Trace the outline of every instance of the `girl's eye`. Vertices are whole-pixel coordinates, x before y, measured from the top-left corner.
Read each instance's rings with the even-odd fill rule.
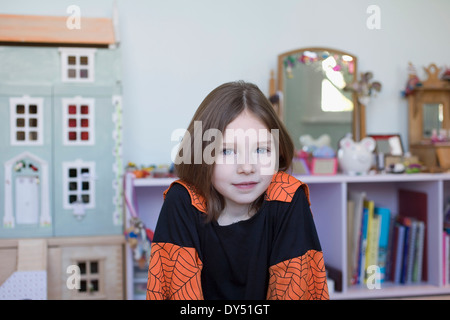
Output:
[[[267,148],[257,148],[257,153],[260,154],[266,154],[270,152],[271,151]]]
[[[228,155],[232,155],[234,154],[234,150],[232,149],[223,149],[223,155],[228,156]]]

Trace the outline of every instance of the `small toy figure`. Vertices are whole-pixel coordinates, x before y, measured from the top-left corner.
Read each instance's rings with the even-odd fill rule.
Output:
[[[138,218],[131,218],[130,223],[130,227],[125,230],[125,235],[127,240],[130,247],[133,251],[133,257],[138,263],[141,268],[143,268],[150,257],[151,242],[153,239],[153,232],[145,227],[144,223]]]
[[[409,76],[408,74],[408,79],[405,90],[402,91],[402,95],[403,97],[407,97],[409,95],[413,92],[415,88],[421,86],[421,83],[417,75],[416,70],[412,63],[410,61],[408,64],[408,70]]]
[[[330,146],[331,142],[330,136],[326,134],[322,134],[319,138],[315,139],[310,135],[303,135],[299,137],[299,140],[302,146],[302,148],[305,152],[312,153],[317,149],[322,147],[325,146]]]
[[[446,68],[441,77],[441,80],[448,81],[450,81],[450,68],[446,67]]]

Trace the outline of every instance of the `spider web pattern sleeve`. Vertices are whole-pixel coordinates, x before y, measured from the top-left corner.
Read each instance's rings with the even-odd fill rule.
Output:
[[[279,173],[274,176],[265,199],[276,203],[276,214],[275,233],[270,260],[269,275],[269,283],[267,291],[267,299],[297,300],[302,299],[329,299],[324,260],[321,247],[310,208],[309,191],[308,186],[286,173]]]
[[[148,274],[147,291],[147,300],[196,300],[203,299],[203,295],[201,285],[201,276],[202,264],[195,249],[182,247],[168,243],[153,243]]]
[[[192,201],[191,191],[184,184],[174,183],[164,194],[165,199],[159,216],[151,248],[147,286],[147,299],[183,300],[203,299],[203,295],[201,283],[201,272],[203,268],[197,224],[202,214]]]
[[[281,262],[269,268],[269,283],[267,295],[267,300],[325,300],[329,299],[328,289],[326,281],[326,276],[322,253],[315,250],[310,250],[302,256]]]

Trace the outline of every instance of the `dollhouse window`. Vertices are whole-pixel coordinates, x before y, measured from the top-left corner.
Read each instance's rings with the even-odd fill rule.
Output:
[[[80,274],[80,284],[79,288],[75,294],[77,298],[90,299],[102,298],[104,295],[104,290],[103,269],[104,259],[80,259],[75,262],[79,268]]]
[[[78,160],[74,162],[63,162],[63,203],[65,209],[73,209],[81,207],[84,209],[95,208],[95,162],[85,162]]]
[[[61,73],[63,82],[94,82],[94,61],[95,53],[96,49],[88,48],[60,48],[59,50],[61,54]]]
[[[63,116],[63,144],[72,146],[79,145],[92,145],[95,143],[94,118],[94,99],[87,98],[76,97],[72,99],[67,98],[62,100]]]
[[[43,145],[43,98],[32,98],[28,96],[26,96],[19,98],[10,98],[10,144],[18,146],[20,145],[24,146]]]

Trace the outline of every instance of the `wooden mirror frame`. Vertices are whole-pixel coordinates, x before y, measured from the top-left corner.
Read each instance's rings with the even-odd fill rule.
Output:
[[[408,139],[409,151],[420,159],[429,172],[441,172],[450,168],[450,161],[447,160],[450,155],[450,142],[446,139],[443,141],[434,141],[429,137],[424,137],[423,133],[424,129],[424,119],[423,104],[443,104],[443,117],[442,128],[450,132],[450,82],[439,79],[440,69],[433,63],[428,66],[423,68],[428,75],[428,79],[422,81],[420,86],[415,87],[412,92],[408,95]]]
[[[297,49],[282,53],[278,57],[277,73],[278,81],[276,81],[273,70],[271,71],[271,75],[269,83],[269,96],[274,97],[279,90],[284,93],[283,86],[284,59],[289,56],[297,54],[306,51],[327,51],[341,55],[348,55],[354,58],[354,76],[355,74],[354,82],[358,81],[357,58],[356,56],[350,53],[332,48],[318,47],[308,47]],[[356,92],[352,91],[353,108],[352,115],[352,136],[354,141],[358,141],[362,139],[366,136],[366,125],[365,106],[359,102]],[[277,110],[276,111],[282,122],[284,122],[284,106],[282,101],[278,101]]]

